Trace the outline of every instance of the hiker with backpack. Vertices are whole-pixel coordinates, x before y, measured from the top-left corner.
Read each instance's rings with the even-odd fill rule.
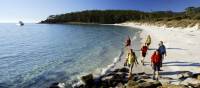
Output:
[[[159,50],[155,50],[157,51],[154,51],[153,55],[151,57],[151,65],[153,69],[153,78],[154,80],[158,80],[159,76],[160,64],[161,57],[159,53]]]
[[[148,35],[145,42],[147,44],[148,48],[151,43],[151,37],[152,36]]]
[[[125,64],[127,64],[129,68],[129,79],[132,75],[133,66],[134,66],[138,64],[138,63],[136,55],[134,51],[132,50],[134,49],[129,49],[128,53],[126,57],[126,61]]]
[[[160,68],[161,66],[162,68],[163,59],[164,61],[164,56],[167,56],[166,51],[165,44],[164,46],[163,41],[160,41],[158,50],[161,56]]]
[[[144,61],[148,48],[146,43],[142,46],[141,51],[142,58],[141,62],[144,66]]]
[[[130,47],[131,45],[131,40],[129,36],[128,36],[125,42],[125,47]]]

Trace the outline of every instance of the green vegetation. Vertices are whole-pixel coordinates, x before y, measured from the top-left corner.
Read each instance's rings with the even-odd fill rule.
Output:
[[[186,11],[181,12],[163,11],[149,12],[145,12],[133,10],[88,10],[79,12],[75,12],[57,15],[53,15],[49,16],[46,20],[39,22],[42,23],[69,23],[73,22],[84,23],[94,23],[109,24],[120,23],[129,21],[140,22],[152,23],[167,24],[168,26],[173,25],[174,25],[174,21],[176,24],[178,21],[178,25],[182,26],[182,25],[193,25],[200,22],[200,7],[189,7],[184,10]],[[179,24],[183,24],[181,25]]]

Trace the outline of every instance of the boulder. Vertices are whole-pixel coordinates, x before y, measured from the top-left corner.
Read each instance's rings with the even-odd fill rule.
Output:
[[[105,76],[101,78],[101,85],[108,87],[115,87],[120,83],[124,84],[128,82],[128,79],[126,77],[126,73],[117,72],[114,74],[109,76]],[[119,73],[121,74],[118,74]]]
[[[169,77],[160,77],[160,79],[171,80],[173,80],[173,78]]]
[[[195,75],[194,73],[192,77],[197,79],[200,80],[200,73],[196,73]]]
[[[160,77],[159,80],[162,84],[170,84],[172,80],[175,80],[173,78],[169,77]]]
[[[186,72],[183,72],[179,74],[178,75],[178,79],[182,79],[190,77],[194,76],[193,75],[193,73],[189,71],[184,71]]]
[[[188,84],[188,86],[191,86],[193,88],[200,88],[200,83],[196,84]]]
[[[114,77],[111,75],[110,76],[106,76],[101,78],[102,81],[109,80]]]
[[[138,75],[145,75],[147,73],[143,72],[139,72],[141,73],[138,73]]]
[[[116,69],[112,72],[119,72],[120,69]]]
[[[54,82],[56,83],[52,83],[49,88],[65,88],[65,84],[64,83]]]
[[[132,80],[129,80],[127,84],[126,88],[140,88],[137,82]]]
[[[56,83],[52,83],[49,88],[59,88],[58,85],[59,83],[57,81]]]
[[[157,87],[162,86],[161,82],[159,81],[154,81],[153,83],[154,87]]]
[[[200,83],[200,80],[198,80],[194,78],[186,78],[185,80],[180,82],[180,84],[186,85],[191,84],[196,84]]]
[[[153,86],[153,82],[142,82],[144,83],[140,83],[139,86],[141,88],[157,88]]]
[[[119,69],[116,69],[112,72],[121,72],[128,73],[129,71],[129,69],[127,68],[123,68]]]
[[[159,80],[163,86],[163,84],[170,84],[172,82],[170,80],[166,79],[159,79]]]
[[[164,85],[157,88],[189,88],[187,86],[183,85],[179,85],[167,84],[168,85]]]
[[[88,75],[83,76],[82,75],[81,80],[85,85],[92,86],[94,83],[93,75],[92,74],[88,74]]]
[[[151,78],[151,77],[145,74],[143,75],[141,75],[140,78],[143,79],[147,79]]]
[[[193,75],[193,73],[189,71],[184,73],[183,72],[183,76],[189,78],[187,77],[192,77]]]
[[[118,83],[116,87],[114,88],[125,88],[125,87],[122,83]]]
[[[127,68],[122,68],[118,71],[121,72],[123,72],[128,73],[129,71],[129,69]]]
[[[144,82],[139,84],[139,87],[142,88],[156,88],[160,86],[162,86],[162,85],[159,81],[156,81],[152,82]]]
[[[140,83],[147,82],[144,80],[138,80],[135,82]]]
[[[198,74],[197,79],[200,80],[200,75],[199,76]]]

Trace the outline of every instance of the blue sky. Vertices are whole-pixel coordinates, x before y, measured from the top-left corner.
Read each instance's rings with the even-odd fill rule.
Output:
[[[185,7],[194,6],[200,6],[200,0],[0,0],[0,22],[17,22],[21,20],[25,22],[38,22],[45,19],[46,18],[50,15],[55,14],[67,13],[68,12],[85,10],[98,9],[129,9],[147,11],[155,11],[166,10],[179,11],[183,11]]]

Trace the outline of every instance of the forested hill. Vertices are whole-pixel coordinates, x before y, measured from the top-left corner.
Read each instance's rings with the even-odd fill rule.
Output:
[[[90,23],[94,23],[109,24],[120,23],[128,21],[135,21],[150,22],[167,21],[171,21],[176,20],[174,21],[187,20],[200,20],[200,7],[189,7],[184,10],[186,11],[180,12],[165,11],[147,12],[132,10],[89,10],[78,12],[74,12],[63,14],[57,15],[53,15],[49,16],[46,20],[39,22],[42,23],[67,23],[71,22]]]

